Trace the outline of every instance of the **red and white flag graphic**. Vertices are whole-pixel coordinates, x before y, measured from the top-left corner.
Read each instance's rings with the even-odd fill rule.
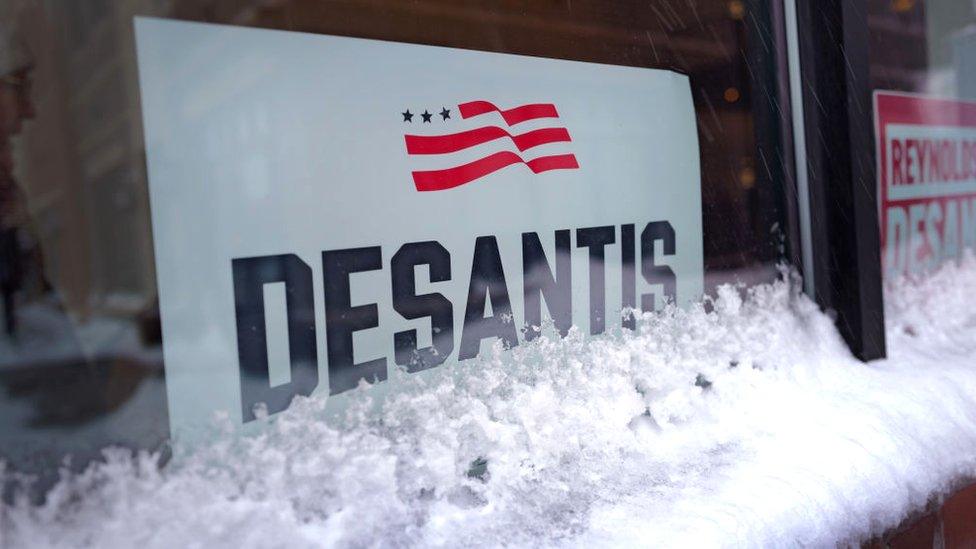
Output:
[[[554,104],[527,104],[504,110],[487,101],[472,101],[457,105],[463,121],[497,111],[507,128],[494,125],[475,126],[465,130],[441,135],[404,135],[408,154],[412,156],[436,155],[448,159],[456,158],[458,163],[442,169],[412,171],[412,175],[417,191],[435,191],[448,189],[464,185],[514,164],[523,164],[535,174],[557,169],[579,169],[575,154],[551,154],[533,157],[525,152],[542,145],[573,141],[565,127],[544,127],[518,133],[511,128],[529,120],[560,118]],[[460,157],[459,153],[500,139],[504,140],[504,150],[492,152],[473,160]],[[444,109],[441,113],[442,121],[448,121],[450,110]],[[407,111],[404,115],[404,122],[411,122],[412,114]],[[429,122],[432,116],[425,111],[422,123]]]

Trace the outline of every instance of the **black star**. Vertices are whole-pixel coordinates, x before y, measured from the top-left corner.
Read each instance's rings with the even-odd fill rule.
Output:
[[[429,123],[431,122],[431,118],[433,115],[425,110],[421,115],[424,123]]]
[[[412,122],[413,113],[411,113],[408,108],[408,110],[402,113],[404,123],[405,122]]]
[[[443,120],[446,120],[450,118],[450,110],[446,109],[446,107],[441,109],[443,110],[439,113],[441,115]]]

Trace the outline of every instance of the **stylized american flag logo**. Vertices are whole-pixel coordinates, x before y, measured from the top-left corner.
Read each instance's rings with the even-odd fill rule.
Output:
[[[494,125],[482,125],[456,132],[438,135],[405,135],[407,153],[412,156],[425,157],[439,155],[443,158],[460,158],[457,153],[501,139],[507,140],[507,150],[498,151],[467,162],[442,169],[413,171],[412,174],[417,191],[438,191],[457,187],[471,182],[512,165],[523,164],[536,175],[550,170],[579,169],[575,154],[553,154],[533,157],[525,153],[536,147],[547,144],[573,141],[565,127],[545,127],[514,134],[513,127],[531,120],[542,119],[558,119],[559,115],[554,104],[527,104],[504,110],[487,101],[472,101],[457,105],[457,110],[464,121],[497,111],[507,128]],[[446,123],[450,118],[451,110],[443,106],[438,123]],[[425,109],[418,124],[429,124],[434,116]],[[402,114],[404,123],[413,123],[414,114],[408,110]]]

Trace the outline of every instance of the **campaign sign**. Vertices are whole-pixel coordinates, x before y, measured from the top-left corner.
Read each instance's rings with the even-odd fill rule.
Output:
[[[239,424],[254,424],[258,404],[272,414],[285,409],[296,395],[319,394],[337,408],[364,380],[379,397],[410,376],[424,376],[485,354],[496,344],[510,349],[540,336],[539,326],[551,326],[553,338],[574,328],[593,335],[634,326],[621,310],[656,310],[667,302],[686,303],[702,294],[703,262],[699,153],[695,116],[688,78],[672,72],[338,37],[140,18],[135,23],[170,420],[174,436],[188,438],[221,411]]]
[[[891,92],[877,91],[874,96],[876,129],[882,254],[885,277],[922,273],[962,254],[963,249],[976,247],[976,103]]]

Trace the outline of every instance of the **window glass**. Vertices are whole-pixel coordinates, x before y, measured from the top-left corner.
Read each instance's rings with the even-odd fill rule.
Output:
[[[976,245],[976,116],[976,15],[973,2],[944,0],[875,0],[868,4],[870,79],[875,92],[874,101],[879,208],[884,276],[918,275],[956,258]]]
[[[133,16],[149,16],[672,70],[689,76],[697,120],[701,164],[706,292],[724,282],[756,283],[773,279],[794,235],[787,218],[785,183],[791,178],[787,143],[788,109],[783,103],[781,22],[767,3],[732,0],[693,0],[686,2],[618,0],[459,2],[442,0],[398,1],[241,0],[29,1],[4,0],[0,17],[0,277],[3,302],[0,336],[0,454],[16,467],[36,472],[71,452],[81,464],[108,443],[152,449],[165,441],[169,428],[133,23]],[[925,81],[944,85],[963,70],[952,53],[967,44],[964,31],[929,48],[903,47],[914,64],[885,64],[875,75],[880,85],[910,87]],[[922,6],[900,11],[884,6],[871,22],[884,28],[883,18],[917,18],[910,39],[924,43],[927,36],[949,36],[963,18],[946,8],[937,18],[921,16]]]
[[[874,89],[921,93],[953,98],[976,100],[976,58],[973,53],[976,42],[976,30],[972,26],[976,19],[973,2],[948,0],[873,0],[869,2],[868,23],[870,38],[871,82]]]

